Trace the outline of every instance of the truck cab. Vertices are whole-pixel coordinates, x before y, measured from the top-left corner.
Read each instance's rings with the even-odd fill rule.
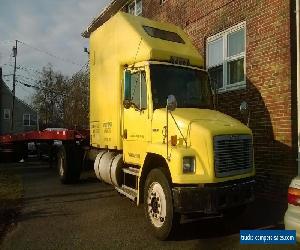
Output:
[[[151,162],[159,162],[157,171],[161,171],[168,179],[172,195],[174,209],[173,213],[191,213],[198,212],[211,215],[234,208],[242,208],[254,199],[253,180],[254,169],[253,164],[252,135],[249,128],[236,120],[215,110],[213,101],[212,88],[207,72],[198,67],[176,64],[169,62],[147,61],[126,68],[124,74],[124,101],[123,146],[124,162],[141,166],[139,186],[141,190],[145,189],[145,178],[154,168]],[[141,192],[138,202],[146,202],[148,207],[150,220],[154,221],[165,220],[161,215],[168,213],[157,210],[154,206],[167,207],[159,202],[164,199],[164,191],[154,191],[159,184],[154,188],[147,187],[149,193]],[[173,111],[168,110],[167,99],[170,95],[174,97],[176,107]],[[155,203],[148,202],[159,198]]]

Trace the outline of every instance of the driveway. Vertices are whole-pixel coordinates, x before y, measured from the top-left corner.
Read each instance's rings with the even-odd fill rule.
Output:
[[[285,209],[283,205],[258,200],[255,204],[248,208],[245,215],[239,220],[230,222],[220,219],[212,219],[191,221],[184,218],[182,224],[173,240],[164,242],[159,241],[152,237],[148,231],[142,207],[137,207],[133,202],[121,196],[110,186],[99,182],[94,178],[92,173],[85,173],[80,182],[75,185],[61,185],[56,174],[56,170],[41,162],[30,162],[22,164],[12,165],[13,170],[22,176],[25,191],[23,208],[16,227],[6,235],[0,249],[162,249],[256,249],[296,249],[300,246],[278,246],[274,245],[264,246],[241,246],[239,242],[239,230],[253,228],[282,228],[280,222]]]

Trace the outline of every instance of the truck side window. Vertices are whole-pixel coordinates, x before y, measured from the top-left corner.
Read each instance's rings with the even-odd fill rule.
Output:
[[[141,71],[141,109],[147,109],[147,92],[146,79],[146,75],[145,71]]]
[[[142,110],[147,108],[147,95],[146,80],[146,76],[145,71],[139,71],[131,74],[131,93],[132,103],[136,105],[135,106]]]

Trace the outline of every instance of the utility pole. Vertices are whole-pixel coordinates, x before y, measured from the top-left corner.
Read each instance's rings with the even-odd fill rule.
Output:
[[[15,95],[16,79],[16,65],[17,61],[16,63],[17,55],[17,45],[18,41],[16,39],[15,44],[15,45],[12,50],[13,52],[13,56],[15,60],[14,61],[14,65],[13,82],[13,88],[12,95],[13,93],[12,108],[12,115],[11,119],[12,117],[11,124],[11,132],[13,132],[14,128],[14,117],[15,101]]]

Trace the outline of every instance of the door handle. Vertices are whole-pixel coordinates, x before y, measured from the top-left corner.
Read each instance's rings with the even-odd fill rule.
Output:
[[[123,134],[123,138],[126,139],[127,139],[127,129],[124,129]]]

